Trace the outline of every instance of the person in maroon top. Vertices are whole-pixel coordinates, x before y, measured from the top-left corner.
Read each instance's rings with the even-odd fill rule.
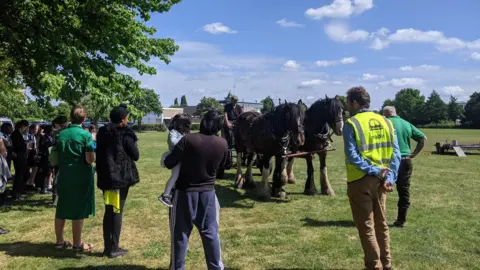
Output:
[[[166,157],[164,163],[167,168],[171,169],[180,163],[182,164],[173,195],[173,206],[170,211],[170,225],[172,242],[170,267],[175,270],[184,269],[189,236],[194,224],[199,231],[202,239],[208,269],[224,269],[221,257],[220,239],[218,234],[219,220],[219,205],[214,188],[217,169],[225,163],[228,153],[228,148],[226,140],[216,134],[223,128],[224,119],[221,111],[210,110],[204,116],[200,125],[200,133],[186,134],[176,145],[171,154]]]

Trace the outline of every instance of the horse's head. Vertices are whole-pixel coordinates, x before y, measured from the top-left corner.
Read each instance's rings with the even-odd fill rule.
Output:
[[[343,123],[344,109],[342,103],[337,95],[334,99],[326,97],[327,98],[319,100],[312,104],[310,108],[307,111],[305,120],[306,124],[306,132],[307,136],[313,135],[317,135],[328,136],[329,128],[332,128],[337,136],[342,136]]]
[[[304,126],[303,126],[305,115],[302,109],[298,104],[292,103],[287,103],[279,105],[275,108],[274,115],[274,124],[275,122],[274,130],[276,136],[282,136],[289,135],[289,143],[293,144],[293,146],[302,146],[305,141]]]

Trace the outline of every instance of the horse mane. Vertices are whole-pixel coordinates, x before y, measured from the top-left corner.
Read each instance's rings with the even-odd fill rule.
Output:
[[[295,103],[286,103],[278,105],[271,110],[260,116],[260,117],[271,123],[274,135],[277,138],[281,138],[285,136],[287,132],[291,127],[288,125],[291,123],[291,119],[295,119],[300,117],[301,121],[304,117],[304,114],[299,105]]]
[[[318,134],[324,132],[328,132],[328,130],[322,130],[326,125],[327,121],[327,117],[328,117],[330,113],[329,109],[331,102],[332,104],[333,99],[326,96],[325,99],[319,99],[312,104],[306,111],[305,116],[305,134],[306,136]]]

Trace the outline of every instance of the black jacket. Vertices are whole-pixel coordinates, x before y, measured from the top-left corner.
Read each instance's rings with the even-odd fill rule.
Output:
[[[97,134],[96,163],[97,179],[97,187],[102,190],[119,189],[132,186],[139,182],[139,174],[135,163],[139,158],[139,151],[136,143],[138,139],[133,131],[129,128],[110,123],[100,128]]]

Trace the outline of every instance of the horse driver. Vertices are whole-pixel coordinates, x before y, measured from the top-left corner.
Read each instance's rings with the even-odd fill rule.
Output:
[[[234,147],[234,143],[233,130],[235,125],[235,121],[236,121],[239,115],[243,113],[243,109],[238,103],[238,97],[236,96],[232,96],[231,98],[231,102],[225,105],[224,109],[225,119],[225,123],[223,131],[223,136],[227,141],[229,148],[230,149]],[[231,167],[231,162],[233,161],[229,158],[226,163],[226,167]]]

